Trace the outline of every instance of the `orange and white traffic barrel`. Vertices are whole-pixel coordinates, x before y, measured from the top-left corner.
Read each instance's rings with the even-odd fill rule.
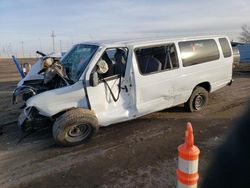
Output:
[[[194,145],[194,141],[193,130],[191,123],[187,123],[187,127],[185,133],[185,143],[179,146],[178,149],[178,169],[176,170],[177,178],[177,188],[196,188],[199,177],[198,170],[198,163],[200,151],[198,147]]]

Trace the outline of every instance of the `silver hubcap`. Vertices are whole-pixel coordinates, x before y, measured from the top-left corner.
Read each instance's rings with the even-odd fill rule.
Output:
[[[92,127],[90,125],[86,124],[87,125],[80,125],[72,126],[68,131],[66,137],[67,140],[71,142],[75,142],[83,140],[88,137],[92,130]]]
[[[204,105],[205,101],[205,99],[203,95],[199,94],[195,97],[194,104],[194,108],[197,110],[201,109]]]

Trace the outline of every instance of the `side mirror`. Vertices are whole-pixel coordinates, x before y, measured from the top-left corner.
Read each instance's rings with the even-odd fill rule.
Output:
[[[90,85],[90,86],[94,87],[98,85],[99,84],[99,80],[98,73],[96,72],[92,72],[94,73],[91,73],[89,81]]]

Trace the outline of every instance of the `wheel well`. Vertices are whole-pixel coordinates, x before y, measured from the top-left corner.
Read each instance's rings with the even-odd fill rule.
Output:
[[[199,87],[197,86],[202,87],[205,89],[209,92],[211,91],[211,86],[209,82],[203,82],[199,84],[195,87]]]
[[[61,111],[57,113],[52,116],[52,120],[53,118],[54,120],[59,117],[66,112],[73,109],[76,109],[78,107],[71,107],[73,108],[66,109]],[[90,111],[92,111],[91,109]]]
[[[70,109],[66,109],[57,113],[52,116],[52,120],[53,118],[54,120],[59,117],[66,112],[72,109],[75,109],[73,108],[68,108]]]

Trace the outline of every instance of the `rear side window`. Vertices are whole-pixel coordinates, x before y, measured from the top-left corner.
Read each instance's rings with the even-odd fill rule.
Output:
[[[217,44],[216,44],[215,40],[211,39],[207,39],[205,40],[199,40],[193,41],[179,42],[179,46],[181,54],[181,56],[183,64],[184,67],[194,65],[211,61],[219,59],[220,56]]]
[[[230,46],[228,40],[225,38],[221,38],[220,37],[219,42],[222,48],[224,58],[225,57],[226,59],[226,57],[230,57],[232,54]]]

